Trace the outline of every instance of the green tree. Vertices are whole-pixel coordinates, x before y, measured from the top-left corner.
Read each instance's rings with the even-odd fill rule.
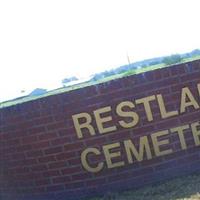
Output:
[[[178,54],[175,54],[170,56],[164,57],[163,62],[165,65],[170,65],[178,63],[182,61],[182,57]]]

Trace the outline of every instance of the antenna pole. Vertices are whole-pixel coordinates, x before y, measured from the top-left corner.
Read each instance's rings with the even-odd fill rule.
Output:
[[[127,54],[127,59],[129,66],[130,64],[130,59],[128,53]]]

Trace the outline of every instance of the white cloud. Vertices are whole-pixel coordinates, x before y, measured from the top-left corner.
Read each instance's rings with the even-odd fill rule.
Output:
[[[200,42],[199,37],[200,33],[199,22],[200,17],[198,0],[100,0],[67,0],[63,1],[41,0],[30,1],[24,0],[2,0],[0,3],[0,71],[0,101],[17,96],[21,90],[29,90],[39,87],[51,88],[60,84],[62,79],[71,75],[84,76],[110,68],[119,66],[127,63],[127,59],[126,54],[128,53],[132,62],[142,59],[174,53],[185,52],[200,47]]]

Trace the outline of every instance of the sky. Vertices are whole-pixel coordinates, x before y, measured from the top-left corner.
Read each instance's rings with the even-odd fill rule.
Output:
[[[200,4],[200,0],[62,0],[0,0],[0,102],[26,94],[37,88],[53,89],[60,87],[62,79],[75,75],[80,78],[86,77],[92,74],[128,64],[127,55],[132,62],[154,57],[186,52],[200,48],[200,25],[199,27],[200,14],[199,10]],[[25,94],[20,92],[25,90]]]

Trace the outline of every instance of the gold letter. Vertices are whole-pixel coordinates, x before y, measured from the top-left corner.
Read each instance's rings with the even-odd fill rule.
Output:
[[[171,132],[177,132],[178,134],[181,145],[182,150],[188,149],[187,148],[184,135],[184,131],[185,129],[189,129],[189,125],[183,125],[185,126],[181,126],[170,129]]]
[[[181,100],[181,105],[180,112],[183,113],[186,111],[186,107],[192,106],[196,109],[200,108],[199,107],[198,103],[197,103],[188,87],[186,87],[182,89]],[[186,102],[188,97],[189,101],[187,102]]]
[[[178,111],[173,111],[167,112],[166,109],[163,98],[161,94],[158,94],[157,96],[159,107],[161,114],[161,116],[163,119],[177,115],[178,115]]]
[[[128,160],[129,163],[133,163],[132,153],[134,155],[137,161],[142,161],[144,158],[144,151],[146,151],[147,158],[148,160],[152,158],[152,153],[151,155],[150,147],[149,145],[147,136],[142,136],[144,137],[140,137],[139,153],[136,149],[135,146],[132,142],[133,141],[129,140],[124,141],[124,144]]]
[[[200,96],[200,83],[198,84],[197,85],[197,86],[199,94]]]
[[[81,113],[79,114],[73,115],[72,117],[73,121],[76,131],[78,138],[83,138],[83,134],[81,129],[86,128],[88,129],[91,135],[95,135],[95,131],[92,125],[91,124],[92,120],[91,116],[87,113]],[[85,122],[81,124],[80,125],[79,119],[81,119],[81,118],[85,119]]]
[[[165,139],[161,141],[158,141],[158,137],[167,135],[168,133],[169,135],[169,131],[167,130],[163,131],[160,131],[152,134],[151,136],[154,148],[154,149],[156,156],[161,156],[166,155],[172,153],[172,149],[169,149],[161,151],[160,148],[161,145],[169,144],[169,139]]]
[[[103,149],[105,156],[108,168],[112,168],[119,167],[124,165],[124,162],[123,161],[112,163],[112,159],[111,161],[112,158],[120,157],[121,155],[120,151],[116,152],[110,152],[111,149],[115,148],[120,147],[120,143],[112,143],[114,144],[110,144],[103,146]]]
[[[191,125],[193,137],[194,137],[195,145],[198,146],[200,145],[200,122],[195,122],[197,123],[192,123]],[[199,125],[199,130],[197,129],[198,127]]]
[[[150,105],[150,101],[151,101],[155,100],[155,95],[151,95],[153,96],[149,96],[144,98],[138,99],[134,102],[136,102],[136,104],[141,104],[141,102],[144,106],[146,114],[148,121],[153,121],[153,117]]]
[[[130,108],[134,108],[135,107],[133,103],[129,101],[124,101],[117,105],[116,111],[119,116],[122,117],[128,117],[133,119],[129,122],[126,122],[122,120],[120,121],[119,122],[120,125],[124,128],[130,128],[136,126],[136,125],[139,121],[139,115],[138,117],[137,113],[130,111],[126,112],[128,111],[124,111],[121,109],[126,106]]]
[[[110,116],[102,118],[104,117],[101,117],[101,114],[108,112],[112,111],[111,110],[111,107],[110,106],[106,106],[108,107],[101,108],[97,110],[94,111],[94,114],[96,119],[97,127],[98,127],[99,133],[104,133],[111,132],[117,130],[116,126],[112,126],[105,128],[103,126],[104,123],[107,122],[111,121],[112,119],[112,117]]]
[[[99,150],[95,148],[88,148],[84,150],[81,155],[81,161],[84,168],[88,171],[94,173],[96,173],[102,170],[103,166],[103,162],[99,163],[96,167],[91,167],[88,163],[87,159],[87,155],[90,153],[95,153],[93,154],[99,155],[101,154]]]

